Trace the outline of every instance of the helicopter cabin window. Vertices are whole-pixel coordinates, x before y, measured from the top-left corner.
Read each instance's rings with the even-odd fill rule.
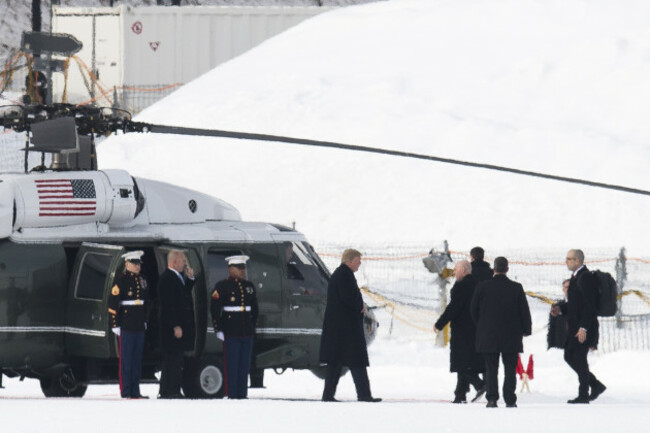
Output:
[[[112,255],[103,253],[87,252],[84,256],[81,263],[79,274],[77,279],[76,296],[78,298],[98,300],[102,300],[104,295],[104,289],[106,280],[113,257]]]
[[[242,255],[243,253],[237,250],[231,250],[227,251],[208,251],[208,270],[209,274],[208,281],[208,291],[210,296],[217,282],[226,279],[229,275],[228,266],[225,258],[235,255]]]
[[[326,272],[321,268],[317,260],[313,257],[311,248],[306,244],[302,242],[284,242],[282,246],[284,250],[284,257],[286,265],[286,274],[289,289],[292,295],[323,295],[327,293],[327,288],[328,280]]]

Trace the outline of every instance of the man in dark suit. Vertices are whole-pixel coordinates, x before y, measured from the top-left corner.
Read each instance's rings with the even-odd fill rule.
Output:
[[[590,348],[596,347],[599,336],[599,325],[596,312],[598,289],[598,283],[596,279],[584,264],[584,253],[578,249],[572,249],[567,253],[566,260],[567,268],[572,272],[567,295],[567,303],[560,306],[559,310],[566,316],[568,332],[564,356],[565,361],[577,373],[579,381],[579,393],[577,397],[567,401],[571,404],[586,404],[595,399],[606,390],[606,386],[602,383],[590,372],[587,357]],[[551,312],[558,315],[558,308]]]
[[[436,334],[444,328],[451,321],[450,360],[450,372],[457,372],[457,384],[453,403],[467,403],[466,395],[470,383],[476,389],[477,393],[474,402],[486,392],[484,381],[479,376],[478,372],[484,371],[485,364],[482,356],[476,353],[475,347],[476,331],[476,326],[470,314],[470,306],[477,282],[476,278],[471,274],[472,268],[470,262],[462,260],[456,263],[454,274],[456,281],[450,292],[451,300],[447,307],[433,327]]]
[[[187,258],[182,250],[170,250],[167,260],[168,267],[160,276],[158,286],[161,308],[161,331],[163,358],[161,373],[159,397],[165,399],[183,398],[181,391],[183,368],[183,357],[184,351],[193,349],[195,336],[194,313],[192,294],[194,283],[194,271],[187,263]]]
[[[503,257],[497,257],[494,262],[494,277],[477,285],[471,306],[471,314],[477,325],[476,344],[477,352],[484,355],[486,368],[485,379],[487,390],[486,396],[488,408],[496,408],[499,397],[498,384],[498,363],[500,355],[504,366],[504,373],[503,396],[506,403],[506,407],[515,408],[517,398],[515,393],[516,383],[517,354],[523,352],[523,337],[531,334],[532,321],[526,297],[522,285],[510,280],[506,275],[509,269],[507,259]]]
[[[472,271],[472,275],[475,277],[478,282],[484,281],[492,278],[493,274],[493,271],[489,264],[484,259],[484,249],[478,246],[470,249],[470,259]]]
[[[363,326],[363,319],[366,309],[363,299],[354,274],[359,268],[361,264],[361,253],[353,249],[348,249],[343,252],[341,265],[335,270],[329,281],[326,307],[320,346],[320,362],[327,364],[324,390],[321,400],[330,402],[337,401],[334,397],[343,366],[348,366],[355,384],[358,400],[366,402],[378,402],[382,399],[372,397],[366,368],[369,364],[366,341]]]

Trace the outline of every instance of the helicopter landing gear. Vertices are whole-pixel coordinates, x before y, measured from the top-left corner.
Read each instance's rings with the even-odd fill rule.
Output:
[[[225,394],[225,380],[222,361],[216,358],[201,359],[194,365],[189,366],[184,373],[183,384],[183,390],[186,397],[200,399],[223,398]]]
[[[71,368],[67,368],[59,374],[52,377],[47,377],[40,379],[40,384],[43,394],[47,397],[83,397],[87,389],[87,385],[78,382]]]
[[[264,369],[251,369],[250,374],[249,372],[250,382],[250,388],[265,388],[264,385]]]

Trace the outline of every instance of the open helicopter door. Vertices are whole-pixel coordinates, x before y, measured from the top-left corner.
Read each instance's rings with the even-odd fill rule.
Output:
[[[297,236],[291,233],[283,233],[279,235],[273,235],[280,257],[284,259],[283,269],[284,291],[283,289],[284,308],[282,333],[295,337],[304,337],[302,346],[306,352],[318,352],[326,302],[329,273],[320,259],[310,245],[301,236]],[[295,349],[292,354],[295,358],[294,363],[299,363],[303,360],[307,361],[309,357]]]
[[[74,356],[101,358],[117,357],[117,345],[115,335],[109,331],[108,302],[110,290],[113,284],[116,270],[121,262],[121,256],[126,250],[121,246],[87,243],[83,243],[78,251],[70,280],[67,300],[65,345],[67,353]]]
[[[192,291],[194,311],[195,335],[193,349],[184,353],[187,357],[198,358],[202,352],[204,347],[208,324],[208,317],[207,297],[205,281],[205,276],[199,255],[195,249],[182,246],[168,245],[162,245],[155,248],[155,253],[161,274],[167,267],[167,256],[170,250],[176,249],[184,252],[187,258],[188,264],[194,271],[195,283]],[[152,317],[159,317],[159,312],[160,304],[158,298],[154,304],[155,311],[151,313]]]

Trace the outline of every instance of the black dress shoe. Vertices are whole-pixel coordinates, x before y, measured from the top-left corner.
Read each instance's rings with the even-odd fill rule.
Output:
[[[142,395],[139,395],[131,397],[133,399],[149,399],[149,397],[147,396]]]
[[[339,400],[338,400],[333,397],[323,397],[322,400],[324,402],[339,402]]]
[[[382,400],[381,398],[377,398],[370,396],[366,397],[358,398],[358,401],[363,402],[381,402]]]
[[[472,402],[475,402],[481,398],[486,392],[486,387],[484,384],[484,386],[478,389],[476,394],[474,398],[470,401]]]
[[[508,403],[510,404],[506,404],[506,408],[517,408],[517,404],[515,403]]]
[[[497,402],[493,400],[488,400],[488,403],[486,404],[486,408],[497,408]]]
[[[590,400],[589,401],[589,397],[579,396],[574,399],[568,400],[567,403],[572,404],[589,404]]]
[[[603,384],[601,382],[597,382],[597,384],[593,386],[592,387],[590,397],[589,395],[589,400],[592,401],[594,400],[608,388]]]
[[[467,400],[463,398],[456,397],[452,402],[452,403],[459,404],[466,404],[467,402]]]

